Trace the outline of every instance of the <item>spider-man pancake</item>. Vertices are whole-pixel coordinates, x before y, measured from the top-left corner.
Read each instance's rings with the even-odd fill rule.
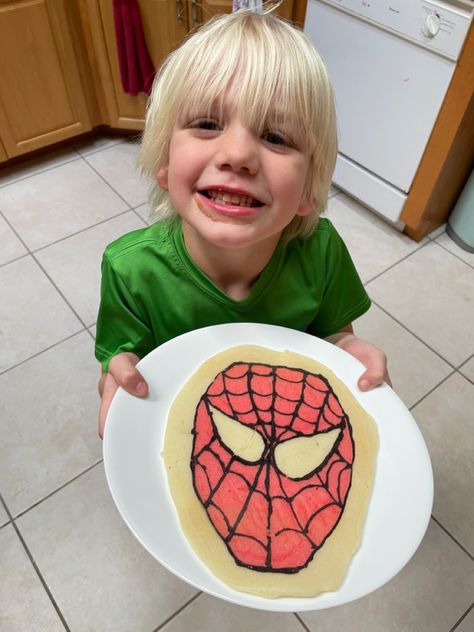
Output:
[[[202,365],[179,393],[171,409],[165,439],[164,457],[168,472],[170,488],[184,533],[197,553],[213,572],[233,588],[266,596],[312,596],[320,592],[337,589],[359,544],[373,477],[377,444],[375,424],[361,408],[345,386],[325,367],[306,357],[288,352],[278,352],[254,346],[241,346],[218,354]]]

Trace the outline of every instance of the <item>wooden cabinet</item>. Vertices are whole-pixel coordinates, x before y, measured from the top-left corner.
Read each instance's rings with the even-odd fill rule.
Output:
[[[0,0],[0,162],[81,134],[102,125],[116,129],[143,130],[147,94],[129,95],[122,89],[116,41],[113,0]],[[232,0],[172,0],[138,0],[145,39],[154,66],[158,67],[166,55],[180,44],[190,30],[217,13],[231,12]],[[281,15],[302,25],[307,0],[284,0],[278,10]]]
[[[6,161],[8,158],[8,156],[0,140],[0,163]]]
[[[107,108],[104,122],[115,128],[122,129],[141,130],[143,126],[147,95],[141,94],[134,96],[125,93],[122,87],[118,60],[112,0],[87,1],[87,10],[82,13],[85,26],[89,33],[92,44],[101,64],[100,89]],[[183,40],[188,30],[187,8],[184,0],[173,1],[169,0],[139,0],[140,13],[147,47],[155,67],[159,65],[165,56]]]
[[[6,155],[10,158],[83,133],[92,128],[73,43],[74,39],[71,29],[69,0],[19,0],[7,2],[3,0],[0,4],[0,136]],[[3,152],[0,147],[0,161]]]
[[[116,129],[143,130],[147,96],[143,94],[132,96],[124,92],[121,82],[116,41],[112,0],[82,0],[82,17],[85,30],[100,67],[100,72],[95,79],[97,90],[102,93],[102,101],[105,105],[103,121]],[[177,47],[189,31],[218,13],[230,12],[232,8],[232,0],[150,0],[138,0],[147,47],[155,67],[159,66],[166,55]],[[289,19],[293,19],[294,4],[304,4],[299,0],[284,0],[278,10],[280,14]],[[300,10],[298,16],[305,15]]]

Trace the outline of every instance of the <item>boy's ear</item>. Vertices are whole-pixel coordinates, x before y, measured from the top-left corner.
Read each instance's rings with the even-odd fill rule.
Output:
[[[168,165],[165,165],[159,169],[156,175],[157,182],[161,189],[166,190],[168,190]]]
[[[314,207],[314,205],[308,201],[302,201],[299,206],[298,211],[297,209],[296,215],[301,216],[306,216],[311,213]]]

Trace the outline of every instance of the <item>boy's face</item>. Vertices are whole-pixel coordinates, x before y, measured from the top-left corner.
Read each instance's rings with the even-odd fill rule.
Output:
[[[304,130],[296,130],[294,134],[278,129],[270,128],[262,133],[256,132],[244,124],[232,102],[225,104],[223,111],[216,110],[215,116],[196,116],[178,123],[173,131],[170,143],[168,164],[159,170],[157,176],[158,184],[168,191],[175,210],[188,225],[206,242],[220,247],[247,248],[256,245],[263,246],[264,242],[275,245],[282,231],[296,215],[307,215],[311,210],[311,205],[303,196],[309,165],[309,156],[304,140]]]

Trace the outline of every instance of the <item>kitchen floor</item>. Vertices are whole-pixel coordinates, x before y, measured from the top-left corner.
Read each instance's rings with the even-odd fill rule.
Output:
[[[98,365],[93,356],[94,330],[99,293],[101,254],[106,244],[125,232],[144,226],[147,221],[146,188],[136,171],[136,144],[123,139],[102,137],[77,144],[0,173],[0,493],[0,629],[5,632],[106,631],[145,632],[219,631],[324,632],[472,632],[474,628],[474,334],[474,256],[459,249],[441,229],[418,244],[397,232],[343,194],[333,190],[327,213],[346,241],[373,302],[370,312],[356,322],[356,331],[386,349],[394,387],[420,425],[431,455],[435,479],[435,501],[427,534],[411,561],[394,579],[373,594],[348,605],[323,611],[282,614],[243,609],[198,592],[162,568],[136,541],[118,515],[106,485],[96,424]]]

